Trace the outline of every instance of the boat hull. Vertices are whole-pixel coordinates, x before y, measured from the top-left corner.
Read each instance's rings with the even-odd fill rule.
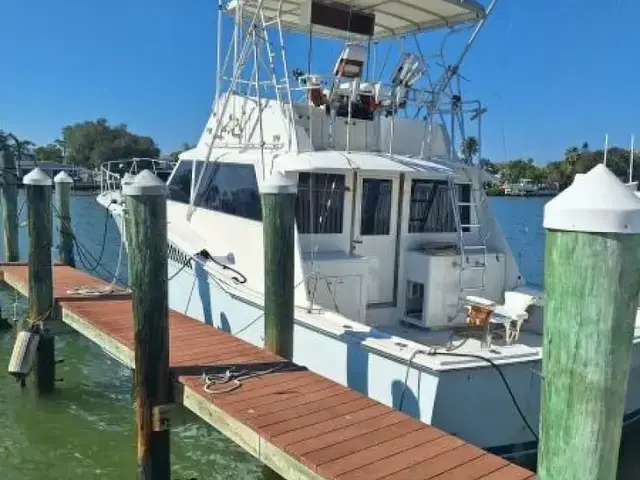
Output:
[[[333,332],[297,317],[294,322],[294,362],[374,399],[495,453],[512,459],[537,451],[537,442],[517,411],[500,376],[491,365],[435,371],[418,365],[408,365],[408,361],[362,343],[372,337],[388,338],[387,334],[373,330],[365,334],[358,332]],[[169,306],[173,309],[260,347],[264,346],[263,305],[246,296],[230,291],[223,278],[218,279],[199,262],[192,262],[189,268],[169,258]],[[537,436],[540,410],[541,361],[536,360],[511,363],[500,367],[526,419]],[[640,416],[640,343],[634,343],[624,422],[630,423]],[[122,220],[117,209],[110,208],[118,228],[122,231]]]

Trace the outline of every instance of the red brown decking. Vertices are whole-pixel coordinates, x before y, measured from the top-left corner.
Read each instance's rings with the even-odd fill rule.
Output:
[[[369,480],[404,480],[517,480],[534,479],[534,474],[442,431],[418,421],[308,370],[282,371],[245,380],[240,389],[224,394],[210,395],[203,390],[202,373],[206,367],[231,365],[246,366],[258,363],[283,362],[279,357],[172,310],[169,317],[170,338],[170,365],[177,382],[177,399],[286,478],[304,479]],[[54,293],[64,321],[128,365],[133,366],[133,324],[131,300],[127,295],[94,298],[73,296],[67,293],[70,288],[82,286],[105,286],[104,282],[69,267],[56,265],[54,269]],[[0,264],[4,281],[22,293],[27,294],[27,266],[23,264]]]

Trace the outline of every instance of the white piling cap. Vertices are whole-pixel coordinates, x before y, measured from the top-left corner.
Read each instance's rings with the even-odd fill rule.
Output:
[[[603,164],[598,164],[589,172],[574,179],[573,184],[545,205],[543,226],[548,229],[585,232],[604,233],[640,234],[640,199]]]
[[[54,182],[57,183],[68,183],[73,184],[73,180],[69,174],[65,171],[63,170],[58,173],[54,178]]]
[[[27,185],[40,186],[51,186],[52,182],[51,178],[42,170],[38,167],[37,167],[23,177],[23,184]]]
[[[123,186],[123,191],[124,195],[131,196],[167,195],[168,191],[167,185],[165,183],[149,170],[144,170],[137,175],[135,177],[131,183],[125,183]]]
[[[288,175],[286,175],[279,171],[274,170],[269,178],[263,181],[259,188],[260,194],[297,194],[297,180]]]
[[[128,172],[125,172],[122,178],[122,184],[129,184],[133,183],[134,180],[136,176]]]

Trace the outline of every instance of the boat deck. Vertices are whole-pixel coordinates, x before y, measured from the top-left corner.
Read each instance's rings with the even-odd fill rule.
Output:
[[[522,480],[535,478],[534,474],[433,427],[419,421],[301,367],[286,363],[282,358],[172,310],[169,317],[170,341],[170,367],[175,384],[176,402],[181,403],[287,479],[396,480],[456,479],[479,480]],[[79,287],[100,287],[108,284],[70,267],[54,265],[54,294],[62,321],[97,344],[128,367],[134,367],[132,302],[129,295],[93,297],[75,295],[71,289]],[[222,372],[231,366],[261,372],[273,368],[277,370],[245,380],[237,390],[211,395],[204,390],[203,372]],[[24,264],[0,264],[2,280],[24,295],[28,293],[28,266]]]

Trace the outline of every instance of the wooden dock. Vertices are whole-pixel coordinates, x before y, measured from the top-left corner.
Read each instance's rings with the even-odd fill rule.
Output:
[[[175,387],[175,401],[184,405],[285,478],[292,480],[377,480],[381,479],[410,480],[522,480],[535,478],[534,474],[442,431],[403,414],[310,371],[286,362],[277,356],[172,310],[169,317],[170,339],[170,364]],[[73,289],[84,286],[103,287],[108,284],[70,267],[54,265],[54,295],[60,320],[97,344],[128,367],[134,367],[132,302],[129,295],[91,297],[74,294]],[[203,372],[222,373],[231,367],[261,372],[275,367],[273,372],[244,380],[240,388],[228,393],[210,394],[204,391]],[[0,264],[1,279],[22,294],[27,296],[28,272],[26,264],[5,264]]]

